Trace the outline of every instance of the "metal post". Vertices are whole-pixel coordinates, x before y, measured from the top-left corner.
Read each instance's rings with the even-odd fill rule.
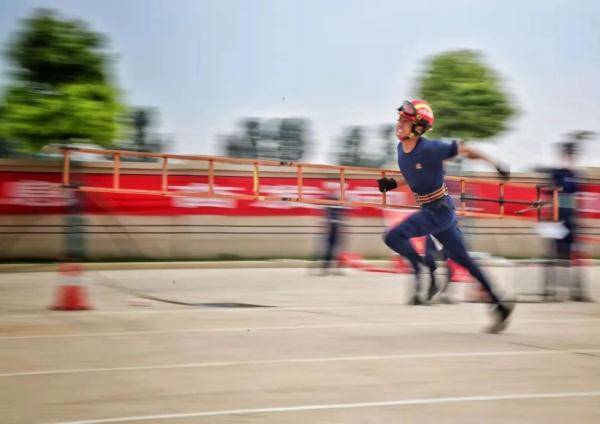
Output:
[[[209,163],[209,171],[208,178],[209,188],[209,192],[210,194],[214,194],[214,160],[210,158]]]
[[[297,165],[297,191],[298,201],[302,201],[303,199],[303,170],[302,165]]]
[[[120,188],[120,153],[114,153],[113,157],[114,163],[113,185],[113,188],[118,189]]]
[[[382,204],[384,207],[387,206],[387,193],[388,192],[384,191],[382,193]],[[381,174],[382,178],[386,178],[386,173],[383,169],[381,172]]]
[[[256,198],[260,197],[259,196],[260,185],[259,176],[259,171],[258,162],[254,162],[253,177],[253,191]]]
[[[63,185],[67,187],[70,183],[70,150],[66,149],[64,150],[63,151]]]
[[[167,157],[163,157],[162,166],[162,177],[161,188],[164,193],[168,190],[168,159]]]
[[[460,181],[461,189],[461,193],[460,197],[461,201],[461,213],[464,215],[466,212],[466,203],[465,199],[466,193],[466,183],[464,179],[461,179]]]
[[[345,171],[343,167],[341,168],[340,169],[340,200],[343,204],[345,201]]]

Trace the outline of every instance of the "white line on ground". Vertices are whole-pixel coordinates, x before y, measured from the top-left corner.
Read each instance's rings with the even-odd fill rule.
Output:
[[[275,359],[271,360],[232,361],[218,362],[190,363],[122,367],[87,368],[13,372],[9,373],[1,373],[0,377],[12,377],[71,374],[105,372],[112,372],[192,368],[239,366],[294,363],[311,363],[357,361],[398,360],[408,359],[441,358],[478,357],[488,356],[553,355],[599,353],[600,349],[583,349],[579,350],[518,350],[510,351],[466,352],[425,353],[387,355],[355,356]]]
[[[381,310],[382,306],[398,307],[407,305],[405,303],[389,304],[374,303],[368,304],[345,306],[278,306],[253,308],[220,308],[201,306],[183,306],[176,308],[165,308],[161,309],[133,307],[128,310],[99,310],[77,311],[70,311],[69,315],[75,316],[80,315],[111,315],[164,314],[213,313],[217,312],[224,313],[265,312],[292,311],[302,312],[307,311],[322,311],[374,309]],[[26,318],[39,318],[56,317],[58,312],[52,311],[45,311],[36,313],[26,313],[2,314],[3,318],[19,319]],[[270,302],[255,302],[258,304],[263,304],[270,306]]]
[[[512,394],[502,395],[425,398],[407,399],[354,403],[303,405],[294,406],[246,409],[239,409],[183,413],[122,417],[57,422],[53,424],[101,424],[131,421],[143,421],[185,418],[193,418],[215,416],[237,415],[244,414],[278,413],[304,411],[325,410],[394,406],[470,402],[540,399],[585,397],[600,397],[600,391],[592,391],[588,392],[567,392],[545,393]]]
[[[90,316],[118,315],[159,314],[190,314],[209,313],[214,314],[215,312],[224,313],[245,313],[249,312],[253,314],[261,312],[298,311],[296,312],[316,311],[355,310],[374,309],[381,310],[382,306],[407,306],[403,303],[383,305],[379,303],[374,304],[345,306],[282,306],[251,308],[222,308],[195,306],[183,306],[176,308],[166,308],[162,309],[146,308],[141,308],[133,305],[130,310],[99,310],[77,311],[70,311],[68,315],[73,316],[83,315]],[[57,312],[53,311],[45,311],[36,313],[26,313],[2,314],[3,319],[16,319],[39,318],[57,317]],[[264,302],[266,306],[270,306],[270,302]]]
[[[311,329],[361,328],[370,327],[391,327],[414,326],[437,326],[439,327],[447,325],[473,325],[478,323],[474,320],[466,321],[446,321],[442,322],[436,321],[410,322],[380,323],[331,324],[315,325],[279,326],[251,327],[209,328],[183,329],[151,330],[138,331],[81,333],[65,334],[46,334],[15,336],[4,336],[0,337],[0,341],[35,339],[70,338],[89,337],[100,337],[163,334],[195,333],[212,332],[236,332],[259,331],[281,331]],[[516,324],[555,324],[588,323],[599,322],[600,318],[576,318],[570,319],[535,319],[519,320]]]
[[[250,308],[220,308],[196,306],[183,306],[176,308],[160,308],[131,306],[134,309],[124,310],[104,310],[70,311],[69,316],[77,316],[81,315],[90,316],[118,315],[161,314],[192,314],[209,313],[214,314],[215,312],[224,313],[248,313],[267,312],[269,313],[283,311],[308,312],[313,311],[363,310],[374,309],[381,310],[382,306],[395,307],[406,306],[405,303],[389,304],[374,303],[372,304],[329,306],[282,306]],[[39,318],[59,317],[62,312],[50,311],[42,311],[44,312],[30,313],[1,314],[3,319],[16,319]],[[577,305],[580,311],[583,305]],[[263,302],[268,306],[271,302]]]

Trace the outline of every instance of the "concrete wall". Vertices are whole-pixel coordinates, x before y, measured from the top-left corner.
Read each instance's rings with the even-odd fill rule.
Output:
[[[115,259],[188,260],[215,258],[260,258],[269,257],[292,258],[309,258],[319,249],[322,228],[320,219],[308,217],[233,217],[211,216],[149,217],[124,217],[87,215],[83,227],[86,258],[96,260]],[[64,217],[57,215],[39,216],[4,216],[0,218],[0,259],[51,259],[63,257],[65,250],[65,234],[67,230]],[[470,220],[462,226],[472,250],[489,252],[494,255],[509,257],[538,257],[544,254],[545,244],[535,233],[532,222],[517,220]],[[370,257],[387,257],[390,253],[380,238],[384,230],[381,219],[357,218],[350,220],[346,228],[346,250],[355,251]],[[593,254],[600,256],[599,245],[593,245]]]

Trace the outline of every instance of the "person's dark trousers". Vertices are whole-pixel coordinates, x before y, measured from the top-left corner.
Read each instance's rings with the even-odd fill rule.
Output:
[[[331,266],[336,254],[339,237],[339,230],[337,225],[330,227],[325,241],[325,250],[323,258],[322,266],[323,270],[328,270]]]
[[[420,274],[420,265],[425,263],[424,259],[416,252],[410,242],[410,238],[431,234],[443,245],[448,257],[468,270],[471,275],[480,283],[487,294],[491,302],[495,304],[501,304],[489,281],[469,255],[461,232],[458,227],[454,210],[450,199],[444,199],[428,207],[424,207],[410,216],[401,223],[389,230],[384,237],[384,241],[390,248],[408,259],[412,266],[417,280]]]

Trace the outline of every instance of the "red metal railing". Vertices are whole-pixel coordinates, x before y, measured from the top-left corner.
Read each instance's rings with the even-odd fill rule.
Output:
[[[234,198],[233,199],[286,201],[325,205],[340,205],[352,207],[361,207],[418,209],[418,206],[406,204],[390,204],[386,193],[382,193],[380,202],[361,202],[346,198],[346,181],[349,172],[364,175],[372,174],[374,179],[391,175],[401,177],[401,173],[396,170],[350,166],[341,166],[269,160],[260,160],[198,155],[185,155],[72,147],[63,147],[63,185],[71,186],[71,165],[72,153],[102,155],[111,157],[113,162],[113,187],[101,187],[78,185],[75,189],[86,192],[98,192],[185,197]],[[509,181],[447,176],[445,180],[460,182],[460,206],[457,211],[459,215],[472,217],[501,218],[506,216],[505,205],[521,205],[525,207],[510,218],[532,219],[522,214],[535,209],[537,220],[542,219],[542,209],[550,207],[553,220],[558,220],[558,189],[535,184],[515,183]],[[161,186],[160,190],[122,188],[120,182],[122,162],[122,157],[153,158],[161,161]],[[208,193],[169,190],[169,159],[206,162],[208,166]],[[225,194],[215,191],[216,163],[247,165],[252,169],[252,194]],[[261,194],[260,185],[260,174],[261,168],[278,167],[295,168],[297,189],[296,196],[274,196]],[[318,170],[336,171],[339,184],[339,199],[321,199],[303,196],[304,172],[309,169]],[[499,197],[488,197],[472,196],[467,193],[467,183],[477,183],[498,184]],[[536,197],[530,200],[516,199],[506,199],[505,190],[507,186],[512,187],[535,188]],[[469,211],[467,208],[467,201],[493,202],[499,205],[499,214]],[[543,200],[543,192],[549,192],[551,200],[547,201]]]

